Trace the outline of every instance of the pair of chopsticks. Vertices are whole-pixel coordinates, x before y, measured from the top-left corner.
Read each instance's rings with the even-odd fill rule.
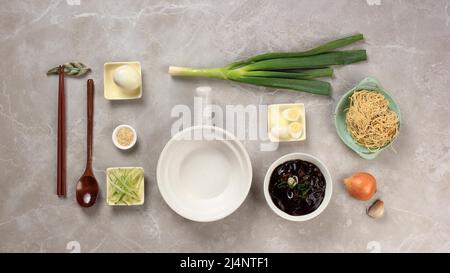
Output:
[[[66,169],[65,142],[66,138],[65,133],[65,97],[64,74],[64,66],[62,65],[58,67],[59,80],[58,95],[58,123],[57,146],[57,195],[60,197],[66,197]]]

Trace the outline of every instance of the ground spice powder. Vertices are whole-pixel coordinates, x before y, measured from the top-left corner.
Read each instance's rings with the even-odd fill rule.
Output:
[[[128,128],[124,127],[118,130],[116,135],[117,141],[121,146],[128,146],[133,142],[134,134],[132,130]]]

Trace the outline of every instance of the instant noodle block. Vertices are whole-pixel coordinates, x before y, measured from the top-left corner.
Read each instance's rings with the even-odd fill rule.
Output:
[[[335,126],[338,134],[342,141],[351,149],[355,152],[362,157],[366,159],[374,159],[382,151],[391,145],[395,139],[395,138],[387,145],[377,150],[372,151],[365,147],[360,145],[354,140],[350,134],[347,129],[346,122],[346,111],[349,106],[349,98],[355,91],[364,90],[376,91],[384,95],[384,96],[389,102],[389,108],[396,113],[398,117],[399,127],[399,132],[401,127],[401,116],[399,107],[392,97],[388,94],[377,80],[369,77],[363,80],[356,86],[346,93],[339,101],[335,110]]]

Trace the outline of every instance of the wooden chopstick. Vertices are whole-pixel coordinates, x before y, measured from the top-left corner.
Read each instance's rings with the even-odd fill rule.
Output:
[[[64,65],[59,66],[58,72],[59,76],[58,99],[58,124],[57,157],[57,195],[62,197],[66,197],[66,173],[65,140],[65,97],[64,74]]]
[[[60,92],[61,86],[61,66],[59,66],[58,71],[59,76],[58,95],[58,105],[57,120],[58,118],[57,127],[57,195],[61,197],[61,129],[61,113],[60,115],[61,109],[61,96]]]

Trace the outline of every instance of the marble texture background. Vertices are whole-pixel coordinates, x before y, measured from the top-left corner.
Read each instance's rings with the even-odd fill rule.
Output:
[[[0,193],[0,252],[68,252],[79,247],[82,252],[200,252],[372,252],[425,252],[450,251],[450,0],[409,1],[366,0],[312,1],[285,0],[211,1],[102,1],[70,0],[14,1],[0,0]],[[261,152],[258,141],[243,141],[252,159],[254,175],[251,191],[243,205],[227,219],[211,223],[195,223],[179,217],[163,201],[156,184],[156,165],[159,154],[170,137],[170,128],[175,119],[170,116],[170,111],[177,103],[192,106],[196,86],[207,84],[213,87],[213,101],[222,106],[233,104],[265,104],[289,102],[305,102],[308,122],[308,138],[305,142],[282,145],[275,152]],[[237,59],[268,51],[304,49],[315,44],[356,32],[363,32],[367,40],[358,46],[368,49],[369,62],[336,68],[331,98],[301,93],[255,87],[206,79],[173,79],[166,73],[168,65],[219,66]],[[332,115],[336,102],[342,94],[366,76],[378,78],[400,104],[404,123],[394,150],[386,150],[374,161],[363,160],[341,143],[334,129]],[[307,152],[321,158],[329,168],[334,180],[334,192],[328,208],[316,219],[303,223],[293,223],[276,216],[265,203],[262,186],[266,170],[275,159],[289,152]],[[102,190],[97,206],[83,210],[75,203],[75,184],[85,166],[85,79],[67,79],[67,165],[68,197],[64,200],[56,197],[56,147],[57,77],[47,77],[45,73],[50,67],[71,60],[80,60],[93,66],[91,76],[96,82],[94,144],[94,168]],[[140,207],[114,208],[105,205],[105,170],[108,166],[144,166],[146,174],[146,204]],[[142,100],[113,102],[103,99],[103,62],[137,60],[142,63],[144,93]],[[341,184],[343,178],[359,170],[371,172],[378,178],[379,196],[386,202],[386,217],[377,221],[365,216],[365,208],[370,204],[350,198]],[[110,139],[113,128],[123,122],[139,129],[139,144],[133,151],[124,153],[115,148]]]

